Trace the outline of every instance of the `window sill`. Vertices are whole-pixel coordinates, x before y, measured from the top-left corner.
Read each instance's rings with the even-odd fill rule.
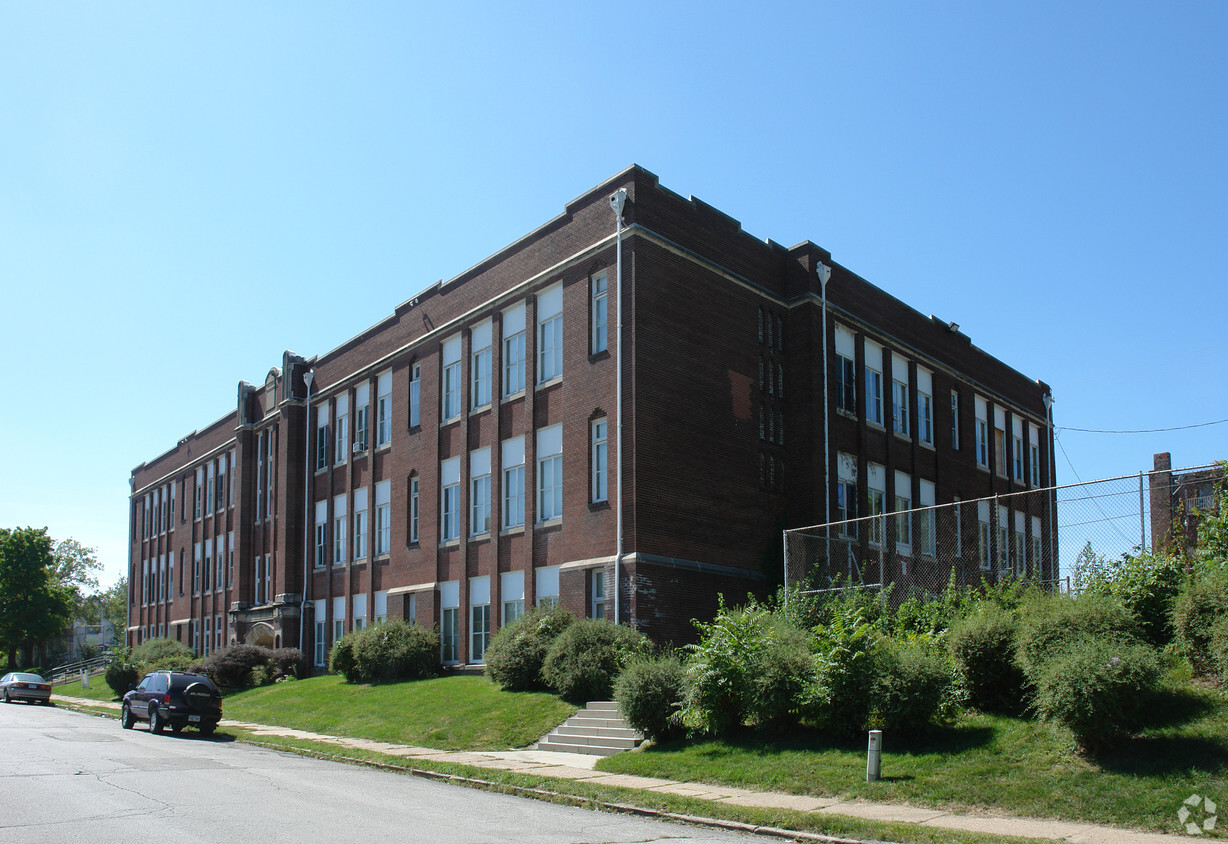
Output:
[[[501,529],[500,534],[502,536],[509,536],[523,534],[525,531],[525,526],[522,524]]]
[[[382,562],[390,560],[390,553],[384,553],[375,555],[375,562]]]
[[[590,502],[588,506],[590,511],[597,511],[610,510],[611,506],[608,498],[596,501]]]
[[[377,445],[374,449],[376,453],[384,452],[390,450],[392,444],[390,440],[388,442]]]
[[[550,528],[562,526],[563,518],[561,517],[553,517],[549,519],[540,521],[535,524],[535,527],[540,528]]]
[[[502,396],[502,402],[509,402],[524,398],[526,393],[523,389],[513,393]]]
[[[856,421],[858,418],[855,412],[852,412],[845,410],[837,408],[836,412],[838,416],[840,416],[852,420]]]
[[[538,383],[534,386],[536,390],[545,390],[561,384],[564,376],[560,375]]]
[[[932,443],[924,441],[918,441],[919,446],[926,449],[930,451],[935,451],[935,447]]]
[[[911,442],[911,436],[907,432],[893,431],[893,435],[896,439],[901,440],[907,442]]]
[[[885,432],[886,430],[882,423],[867,419],[866,424],[867,427],[878,431]]]
[[[459,548],[460,544],[461,544],[459,539],[451,539],[440,543],[438,547],[442,549]]]
[[[467,542],[473,542],[488,541],[491,537],[490,531],[486,531],[478,534],[471,534],[468,538]]]
[[[484,414],[491,411],[493,407],[493,403],[486,403],[486,404],[476,407],[470,409],[470,416],[472,417]]]
[[[591,363],[594,363],[611,358],[611,354],[608,348],[590,352],[589,359]]]

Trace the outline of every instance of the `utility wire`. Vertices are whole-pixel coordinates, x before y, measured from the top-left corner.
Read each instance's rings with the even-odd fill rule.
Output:
[[[1103,434],[1142,434],[1179,431],[1206,427],[1228,423],[1228,418],[1210,422],[1181,426],[1151,429],[1129,430],[1112,430],[1090,429],[1061,426],[1055,426],[1055,431],[1066,431]]]

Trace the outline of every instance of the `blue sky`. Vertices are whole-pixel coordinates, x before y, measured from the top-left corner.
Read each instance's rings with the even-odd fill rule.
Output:
[[[1228,4],[1208,3],[665,3],[608,4],[7,3],[0,19],[0,357],[8,392],[0,419],[0,525],[38,525],[98,548],[110,583],[125,569],[129,471],[233,408],[237,380],[260,381],[286,348],[308,355],[329,351],[438,279],[449,278],[562,211],[565,202],[634,162],[657,173],[665,186],[722,208],[752,234],[789,245],[809,239],[832,251],[834,259],[923,312],[957,322],[978,346],[1053,388],[1058,428],[1137,430],[1197,425],[1228,418],[1225,242],[1228,190]],[[1059,482],[1149,470],[1153,452],[1168,450],[1179,467],[1228,458],[1224,424],[1165,433],[1118,435],[1059,430]]]

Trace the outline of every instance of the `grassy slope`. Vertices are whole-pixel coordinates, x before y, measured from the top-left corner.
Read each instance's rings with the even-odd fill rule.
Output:
[[[1218,801],[1228,797],[1228,693],[1203,688],[1171,693],[1164,709],[1167,720],[1091,761],[1075,754],[1069,736],[1045,722],[970,714],[951,727],[925,738],[884,735],[883,781],[865,783],[865,739],[835,740],[810,732],[772,738],[751,734],[736,739],[670,743],[641,752],[610,757],[597,765],[605,771],[769,788],[783,791],[957,807],[990,807],[1021,815],[1077,820],[1180,832],[1176,814],[1183,800],[1195,792]]]

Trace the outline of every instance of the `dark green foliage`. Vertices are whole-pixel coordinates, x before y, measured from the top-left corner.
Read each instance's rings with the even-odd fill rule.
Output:
[[[27,528],[10,529],[0,528],[0,647],[7,653],[10,670],[15,670],[19,665],[18,650],[24,650],[26,665],[32,664],[34,646],[59,635],[71,620],[75,605],[73,588],[57,579],[52,540],[44,529]]]
[[[272,651],[269,667],[272,680],[277,681],[285,678],[296,679],[306,677],[309,670],[305,654],[299,648],[277,648]]]
[[[137,683],[140,678],[139,670],[136,665],[126,659],[117,659],[107,665],[105,673],[105,680],[108,686],[115,692],[116,696],[121,697],[133,686]]]
[[[1096,750],[1111,743],[1116,737],[1133,732],[1141,726],[1154,697],[1159,682],[1159,663],[1154,649],[1140,642],[1115,641],[1107,637],[1089,635],[1063,642],[1059,648],[1040,664],[1034,678],[1036,688],[1034,705],[1039,716],[1067,726],[1082,746],[1090,750]]]
[[[865,728],[870,718],[875,685],[874,649],[881,635],[877,627],[863,617],[860,608],[850,603],[843,608],[844,612],[833,615],[827,625],[815,628],[814,644],[816,672],[814,682],[807,692],[806,709],[810,718],[822,727],[844,733],[856,733]]]
[[[685,671],[681,659],[671,655],[657,659],[638,659],[631,662],[619,676],[614,687],[614,695],[626,722],[649,738],[659,742],[678,734],[682,730],[681,711],[686,694]]]
[[[649,652],[649,641],[639,632],[603,619],[583,619],[570,624],[556,637],[547,654],[541,673],[547,684],[566,699],[575,702],[594,700],[605,700],[611,697],[615,679],[634,657],[645,655]]]
[[[1190,580],[1175,600],[1173,614],[1173,623],[1179,648],[1186,655],[1194,669],[1201,674],[1213,671],[1212,648],[1213,632],[1218,622],[1228,616],[1228,571],[1212,571]]]
[[[269,676],[268,668],[272,659],[273,652],[267,648],[245,644],[236,645],[213,652],[191,667],[192,672],[206,675],[219,687],[230,690],[248,688],[267,680]]]
[[[138,665],[145,666],[169,657],[186,657],[189,661],[193,661],[195,657],[191,649],[182,643],[165,637],[147,639],[132,650],[132,661]]]
[[[1115,598],[1138,619],[1143,639],[1160,648],[1173,639],[1172,616],[1173,603],[1186,578],[1183,562],[1176,557],[1144,553],[1135,555],[1126,554],[1114,561],[1098,560],[1095,565],[1086,567],[1082,575],[1085,585],[1085,592],[1101,593]]]
[[[486,674],[506,690],[531,690],[544,688],[545,684],[541,676],[541,670],[551,645],[559,634],[575,621],[575,616],[560,605],[548,608],[537,606],[511,624],[502,627],[492,639],[484,655]]]
[[[1076,597],[1038,593],[1029,597],[1021,607],[1017,641],[1017,656],[1020,666],[1028,680],[1035,684],[1043,665],[1055,654],[1069,644],[1085,638],[1124,643],[1140,641],[1140,628],[1136,619],[1121,603],[1111,596],[1093,592]]]
[[[1212,629],[1209,650],[1209,661],[1212,672],[1216,674],[1221,682],[1228,682],[1228,614],[1217,622]]]
[[[892,638],[880,640],[874,651],[875,684],[874,703],[870,720],[873,725],[884,730],[906,730],[912,733],[924,732],[934,725],[950,718],[957,711],[953,670],[932,639],[918,638]]]
[[[969,705],[985,712],[1014,713],[1022,708],[1025,680],[1015,658],[1015,636],[1017,621],[1013,614],[993,603],[984,602],[972,613],[957,621],[948,632],[946,643],[955,665],[960,684],[967,693]]]
[[[166,655],[149,663],[142,664],[141,668],[142,674],[160,670],[187,671],[193,664],[196,658],[186,655],[180,654]]]
[[[436,675],[440,668],[440,646],[438,630],[406,623],[398,618],[349,634],[334,644],[330,656],[330,669],[352,683],[373,683],[425,678]]]
[[[690,653],[686,665],[688,698],[681,717],[688,728],[718,736],[741,726],[750,718],[757,694],[756,671],[774,636],[770,610],[751,602],[746,608],[726,609],[722,601],[717,616],[709,623],[695,623],[701,637],[698,643],[689,647]]]
[[[971,611],[978,601],[978,596],[973,590],[960,587],[956,584],[954,569],[952,570],[946,587],[941,594],[913,593],[895,609],[891,627],[894,635],[938,635],[949,629],[956,621]]]
[[[778,730],[798,725],[803,714],[806,692],[815,679],[816,669],[809,636],[774,614],[769,621],[769,638],[758,652],[758,661],[752,668],[752,682],[753,694],[748,709],[749,720],[759,726]]]

